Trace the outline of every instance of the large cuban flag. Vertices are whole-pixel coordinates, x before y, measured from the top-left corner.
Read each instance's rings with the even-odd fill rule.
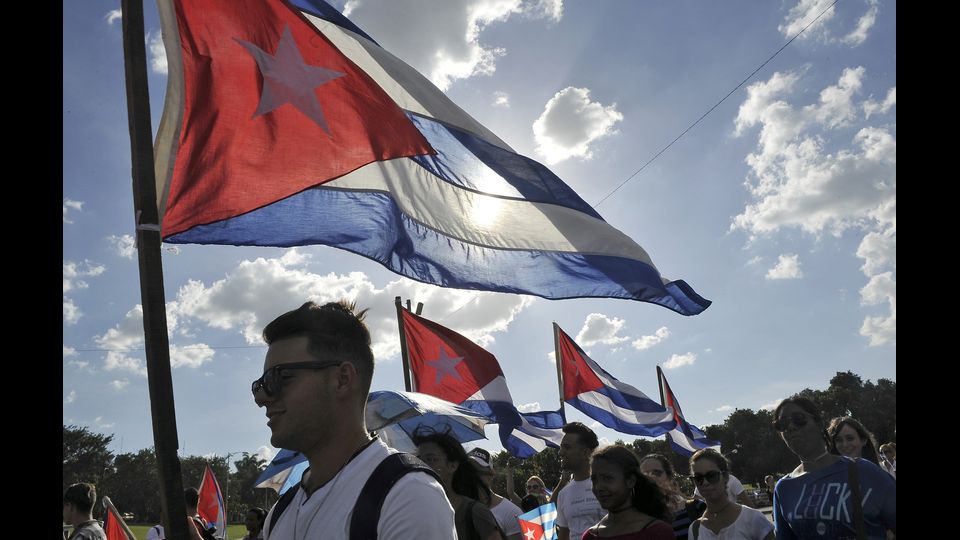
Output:
[[[661,368],[657,365],[657,372],[661,395],[661,400],[664,406],[671,410],[677,426],[666,434],[672,448],[679,454],[689,457],[698,450],[705,448],[712,448],[720,452],[722,447],[719,442],[708,438],[702,430],[686,421],[677,400],[669,386]]]
[[[199,516],[209,524],[216,527],[215,537],[223,539],[226,539],[226,513],[224,501],[220,487],[209,464],[205,469],[199,489],[199,498],[197,510]]]
[[[155,146],[157,190],[162,236],[169,243],[287,246],[323,244],[363,255],[406,277],[440,286],[536,295],[547,298],[616,297],[655,303],[685,315],[696,315],[711,305],[683,281],[663,279],[644,249],[612,226],[546,167],[518,153],[452,102],[426,78],[388,52],[334,8],[319,0],[158,0],[169,71],[164,112]]]
[[[512,454],[518,457],[527,458],[549,446],[558,447],[563,436],[561,429],[566,421],[559,411],[519,413],[514,404],[499,364],[492,354],[456,332],[403,309],[401,315],[409,362],[416,391],[435,396],[475,411],[499,424],[501,443]]]
[[[604,370],[583,351],[555,322],[554,329],[558,344],[557,359],[561,364],[564,401],[605,426],[622,433],[654,437],[662,435],[675,427],[673,413],[634,387],[618,380]]]

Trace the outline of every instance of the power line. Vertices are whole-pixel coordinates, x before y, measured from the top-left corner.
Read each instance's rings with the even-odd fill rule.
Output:
[[[815,18],[809,23],[772,55],[730,91],[719,101],[703,114],[692,124],[684,130],[680,134],[645,163],[635,172],[593,206],[595,209],[643,170],[713,111],[728,98],[741,87],[799,36],[808,28],[818,20],[840,0],[835,0],[831,5],[826,8]]]

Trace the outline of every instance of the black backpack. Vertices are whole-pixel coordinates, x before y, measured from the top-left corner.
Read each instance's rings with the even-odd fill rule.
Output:
[[[203,520],[199,518],[194,516],[192,518],[201,536],[205,540],[219,540],[213,535],[216,531],[216,527],[208,524],[205,524]]]
[[[377,540],[377,527],[383,503],[392,486],[409,472],[425,472],[441,482],[438,474],[412,454],[400,452],[392,454],[383,460],[373,472],[365,484],[353,508],[349,539],[354,540]],[[272,532],[282,513],[292,501],[300,487],[298,486],[285,491],[274,507],[268,534]]]

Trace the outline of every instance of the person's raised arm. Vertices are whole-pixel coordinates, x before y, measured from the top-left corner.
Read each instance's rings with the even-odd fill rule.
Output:
[[[506,490],[508,494],[509,500],[519,507],[522,503],[522,499],[516,495],[513,470],[515,462],[515,458],[511,457],[507,459],[506,466],[504,470],[506,477]]]

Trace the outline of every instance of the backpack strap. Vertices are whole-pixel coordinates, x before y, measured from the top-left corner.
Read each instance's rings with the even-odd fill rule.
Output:
[[[350,540],[373,540],[377,538],[377,528],[383,503],[394,484],[407,474],[413,472],[425,472],[442,484],[438,474],[430,468],[414,455],[402,452],[398,452],[390,455],[380,463],[370,476],[362,489],[353,509],[349,536]]]
[[[267,534],[268,537],[279,520],[279,518],[292,501],[300,487],[301,486],[297,485],[288,489],[278,500],[274,507],[269,528]]]
[[[862,500],[860,492],[860,487],[858,466],[856,460],[845,458],[848,463],[848,484],[852,493],[853,503],[853,516],[856,533],[858,540],[866,540],[867,538],[864,529],[864,521],[862,509]]]
[[[692,533],[693,531],[693,540],[697,540],[701,523],[699,519],[698,519],[693,522]]]

